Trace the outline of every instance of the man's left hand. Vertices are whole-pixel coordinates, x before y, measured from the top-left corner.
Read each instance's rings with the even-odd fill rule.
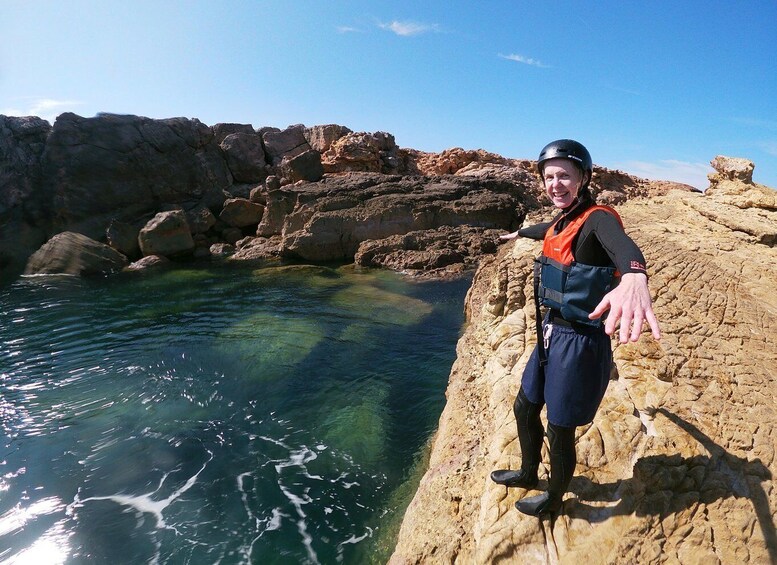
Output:
[[[599,319],[607,310],[611,310],[605,324],[605,331],[608,335],[613,336],[617,324],[620,320],[620,343],[624,343],[637,341],[642,332],[643,322],[647,321],[651,329],[653,337],[658,340],[661,336],[658,322],[653,310],[646,275],[641,273],[628,273],[621,276],[621,280],[617,287],[604,296],[601,301],[589,316],[590,319]]]

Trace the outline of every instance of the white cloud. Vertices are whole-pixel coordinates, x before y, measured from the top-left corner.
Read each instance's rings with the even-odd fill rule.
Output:
[[[708,163],[694,163],[675,160],[662,160],[657,162],[629,161],[613,164],[614,167],[632,175],[653,180],[663,180],[684,183],[692,186],[700,190],[705,190],[710,185],[706,174],[715,172]]]
[[[544,64],[539,60],[527,57],[517,54],[513,54],[507,55],[499,54],[498,56],[504,59],[521,63],[542,68],[550,68],[549,66]]]
[[[340,33],[363,33],[363,30],[354,27],[348,26],[338,26],[336,30]]]
[[[438,32],[440,27],[436,24],[426,24],[409,21],[401,21],[395,20],[389,23],[379,23],[378,26],[382,29],[392,32],[400,36],[410,36],[417,35],[429,32]]]
[[[0,114],[11,116],[36,116],[46,120],[50,123],[53,124],[57,116],[66,111],[70,111],[83,103],[76,101],[58,100],[45,98],[29,100],[26,109],[12,108],[8,108],[0,109]]]

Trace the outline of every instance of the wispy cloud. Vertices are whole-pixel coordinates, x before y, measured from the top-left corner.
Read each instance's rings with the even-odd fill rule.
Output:
[[[69,100],[58,100],[47,98],[39,98],[30,100],[26,103],[24,108],[6,108],[0,109],[0,114],[11,116],[36,116],[46,120],[52,125],[58,115],[66,111],[72,111],[76,107],[83,104],[82,102]]]
[[[690,162],[675,160],[661,160],[656,162],[634,161],[629,161],[613,164],[614,167],[636,176],[653,180],[663,180],[684,183],[704,191],[709,185],[707,174],[715,172],[708,163]]]
[[[499,57],[508,60],[524,64],[541,68],[550,68],[550,66],[545,64],[540,61],[536,59],[517,54],[510,54],[508,55],[498,54]]]
[[[617,91],[632,95],[638,96],[642,96],[642,93],[638,91],[618,86],[613,86],[609,85],[608,87],[609,89]]]
[[[339,33],[364,33],[364,30],[350,26],[339,26],[336,28]]]
[[[378,23],[378,27],[387,31],[390,31],[400,36],[411,36],[418,35],[430,32],[440,32],[439,24],[427,24],[410,21],[401,21],[395,20],[388,23]]]

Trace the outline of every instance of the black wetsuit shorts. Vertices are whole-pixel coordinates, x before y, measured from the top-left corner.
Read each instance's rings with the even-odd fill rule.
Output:
[[[580,325],[562,325],[557,323],[552,325],[547,341],[547,365],[540,367],[538,354],[535,348],[524,370],[521,385],[529,401],[538,405],[547,404],[547,420],[555,426],[570,427],[588,424],[592,421],[605,393],[609,380],[612,362],[611,340],[602,327],[595,327]],[[544,326],[547,331],[547,319]]]

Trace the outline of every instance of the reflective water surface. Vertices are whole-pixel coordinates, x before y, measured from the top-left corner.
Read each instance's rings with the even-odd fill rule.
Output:
[[[82,280],[69,277],[30,277],[0,289],[0,532],[0,563],[381,563],[389,556],[399,520],[417,483],[419,462],[444,404],[444,392],[463,320],[462,305],[469,281],[413,283],[386,272],[357,272],[350,268],[291,266],[258,269],[234,266]]]

